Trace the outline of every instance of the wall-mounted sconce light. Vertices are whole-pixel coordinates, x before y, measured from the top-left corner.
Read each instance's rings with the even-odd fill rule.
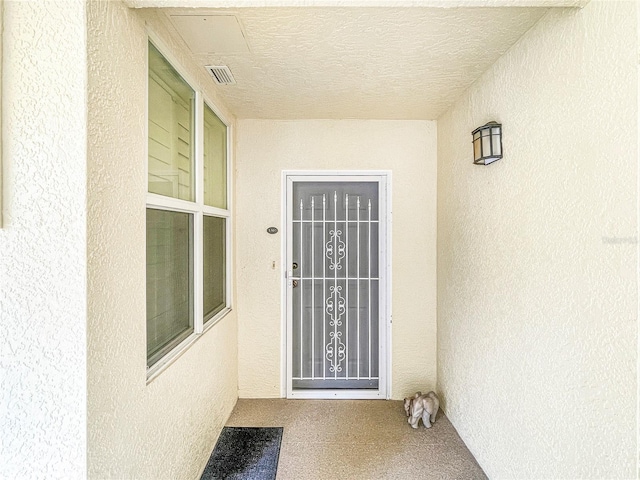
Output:
[[[503,154],[502,145],[502,125],[493,121],[476,129],[472,132],[473,140],[474,160],[474,164],[481,165],[488,165],[502,158]]]

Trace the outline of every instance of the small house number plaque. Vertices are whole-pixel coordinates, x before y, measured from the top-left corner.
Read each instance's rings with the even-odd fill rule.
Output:
[[[272,234],[276,234],[278,231],[279,230],[275,227],[268,227],[267,229],[267,233]]]

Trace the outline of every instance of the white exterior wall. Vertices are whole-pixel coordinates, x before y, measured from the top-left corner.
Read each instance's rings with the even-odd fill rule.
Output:
[[[88,443],[89,478],[188,479],[198,478],[208,459],[219,433],[237,399],[237,330],[234,311],[204,335],[150,384],[146,385],[146,352],[145,205],[147,182],[145,171],[147,139],[145,125],[147,69],[145,59],[147,48],[145,21],[169,48],[169,52],[196,82],[195,88],[204,87],[213,101],[217,101],[209,75],[189,60],[187,52],[167,34],[161,22],[152,13],[129,10],[119,1],[97,1],[89,3],[89,101],[88,198]]]
[[[3,227],[0,231],[0,461],[0,478],[84,478],[86,474],[86,215],[86,67],[85,4],[80,0],[45,2],[4,2],[2,162]]]
[[[637,248],[637,42],[635,1],[592,1],[581,11],[552,10],[438,120],[438,382],[447,415],[490,478],[636,478]],[[472,165],[471,130],[493,119],[503,123],[505,158],[487,167]]]
[[[239,395],[246,398],[281,397],[281,369],[282,323],[281,312],[282,170],[391,170],[393,198],[392,253],[392,397],[400,398],[416,391],[436,387],[436,257],[436,123],[427,121],[304,120],[300,121],[238,120],[236,189],[238,215],[236,231],[239,338]],[[277,235],[268,235],[265,229],[274,225],[281,230]]]

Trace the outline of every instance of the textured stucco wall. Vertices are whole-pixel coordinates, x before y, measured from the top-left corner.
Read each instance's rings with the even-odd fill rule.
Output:
[[[84,2],[71,0],[56,2],[5,2],[3,68],[3,224],[0,235],[0,478],[84,478],[86,473],[86,410],[85,406],[86,310],[85,212],[86,196],[86,47]]]
[[[410,392],[432,388],[436,383],[435,256],[436,226],[436,124],[429,121],[304,120],[300,121],[238,120],[236,193],[238,214],[236,237],[239,347],[239,397],[279,397],[281,393],[281,277],[281,235],[268,235],[265,230],[269,226],[281,226],[281,170],[391,170],[393,203],[392,250],[392,397],[400,398]]]
[[[216,98],[207,73],[192,64],[181,46],[168,36],[161,23],[151,14],[129,10],[119,1],[90,2],[88,9],[89,89],[88,204],[87,240],[88,262],[88,456],[90,478],[197,479],[237,398],[237,329],[234,311],[210,330],[150,384],[146,386],[145,283],[145,200],[147,184],[145,174],[146,48],[145,22],[167,45],[171,53],[200,85],[205,87],[215,102]]]
[[[593,0],[581,11],[551,11],[438,120],[438,382],[447,414],[490,478],[635,478],[636,455],[637,223],[637,43],[635,2]],[[503,122],[505,159],[485,168],[472,165],[471,130],[493,119]]]

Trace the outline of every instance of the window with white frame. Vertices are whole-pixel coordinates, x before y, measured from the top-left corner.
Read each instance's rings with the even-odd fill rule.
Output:
[[[153,43],[149,42],[148,61],[148,185],[146,224],[147,246],[147,363],[150,374],[158,370],[229,310],[228,279],[229,210],[228,193],[228,127],[165,57]]]

